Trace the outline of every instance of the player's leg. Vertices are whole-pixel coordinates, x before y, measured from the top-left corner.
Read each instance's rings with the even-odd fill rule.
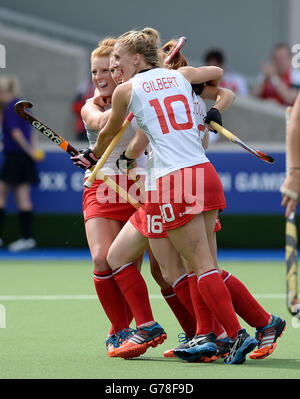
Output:
[[[9,245],[9,249],[14,252],[17,251],[31,249],[36,246],[36,242],[33,236],[33,219],[34,215],[33,210],[33,205],[31,197],[31,184],[27,183],[21,183],[14,186],[14,191],[15,199],[18,210],[18,214],[20,227],[21,239],[17,240]]]
[[[169,290],[164,292],[168,292],[171,298],[166,299],[173,312],[183,329],[188,338],[192,338],[195,334],[196,327],[195,322],[195,316],[193,306],[190,295],[187,274],[180,256],[168,238],[167,236],[166,238],[149,239],[151,250],[155,258],[159,257],[159,266],[161,270],[162,278],[169,283]],[[176,299],[176,303],[170,302],[175,299]]]
[[[245,353],[253,349],[256,341],[242,330],[234,310],[231,300],[230,294],[225,285],[220,275],[214,266],[213,258],[210,251],[208,239],[206,233],[205,217],[214,220],[213,225],[214,227],[217,214],[217,211],[209,211],[207,215],[199,214],[195,215],[189,222],[175,229],[168,231],[170,239],[179,252],[188,262],[198,277],[197,287],[205,303],[209,309],[215,316],[219,322],[225,329],[230,338],[235,340],[239,348],[235,347],[235,352],[239,351],[235,357],[228,359],[230,363],[233,362],[243,362],[245,359]],[[201,348],[202,344],[200,340],[197,344],[197,351]],[[204,337],[202,341],[206,344]]]
[[[150,239],[150,244],[154,254],[158,258],[163,271],[163,277],[173,284],[174,290],[183,303],[193,316],[193,322],[191,326],[190,333],[185,341],[176,348],[174,353],[173,350],[168,351],[176,354],[176,350],[180,352],[185,348],[185,344],[188,344],[195,335],[202,335],[212,333],[214,333],[215,323],[215,318],[204,302],[198,290],[196,280],[192,291],[191,278],[186,274],[191,270],[186,270],[181,257],[168,238],[162,238],[158,239]],[[194,359],[194,354],[188,354],[189,360],[200,360],[195,358]],[[215,350],[218,348],[215,345]]]
[[[251,353],[249,357],[252,359],[264,359],[275,351],[277,338],[281,336],[286,326],[286,321],[277,316],[272,315],[265,310],[253,296],[246,287],[237,277],[222,269],[221,275],[231,295],[233,305],[237,314],[251,326],[257,328],[256,337],[258,344],[258,349]],[[222,228],[219,220],[217,220],[216,226],[214,234],[213,247],[210,248],[217,265],[217,245],[216,232]],[[227,345],[227,344],[225,339],[224,344]]]
[[[151,346],[156,346],[164,341],[167,336],[163,329],[154,319],[149,299],[148,290],[145,282],[141,274],[133,264],[131,260],[143,252],[148,244],[148,240],[140,233],[136,229],[130,222],[127,222],[114,242],[111,246],[108,253],[107,260],[113,272],[114,278],[122,293],[130,307],[135,319],[137,327],[137,331],[132,338],[116,349],[115,354],[120,357],[127,358],[135,357],[141,355]]]
[[[286,326],[286,321],[275,315],[273,315],[266,311],[241,281],[235,276],[225,270],[222,270],[221,275],[231,295],[233,305],[236,313],[252,327],[256,327],[256,338],[258,342],[258,348],[248,356],[252,359],[264,359],[273,353],[277,345],[276,341],[282,334]]]
[[[120,290],[113,277],[112,271],[109,266],[106,259],[109,248],[113,241],[120,231],[122,227],[122,222],[116,220],[98,217],[94,217],[86,221],[85,225],[86,235],[92,258],[94,267],[94,284],[100,302],[107,316],[112,323],[112,327],[109,336],[113,334],[113,338],[121,331],[129,328],[130,320],[130,314],[128,314],[127,305],[125,300]]]

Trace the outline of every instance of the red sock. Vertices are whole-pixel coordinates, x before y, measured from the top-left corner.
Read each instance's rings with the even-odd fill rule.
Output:
[[[198,283],[197,283],[199,291],[207,306],[215,316],[218,321],[224,328],[230,338],[235,339],[241,327],[233,307],[230,294],[222,278],[216,269],[212,269],[202,274],[198,277]]]
[[[196,329],[196,323],[194,318],[187,309],[184,305],[181,300],[174,291],[172,287],[166,289],[161,289],[161,293],[171,309],[185,333],[189,338],[194,337]]]
[[[116,333],[113,325],[112,324],[108,335],[109,336],[114,335]]]
[[[224,331],[221,325],[217,322],[213,313],[209,309],[203,299],[198,289],[197,282],[197,277],[194,273],[190,273],[188,277],[190,293],[195,311],[195,315],[197,323],[196,335],[205,335],[214,332],[218,337]]]
[[[133,314],[127,302],[124,297],[125,311],[127,317],[128,325],[130,326],[131,323],[133,319]]]
[[[264,309],[257,301],[242,282],[236,278],[236,277],[224,270],[222,272],[222,277],[230,293],[235,311],[242,318],[252,327],[259,328],[266,326],[268,323],[271,315],[267,312]]]
[[[122,266],[113,273],[115,282],[117,283],[131,310],[135,319],[137,326],[153,321],[154,321],[149,299],[147,287],[145,282],[141,274],[135,266],[131,262],[131,264]]]
[[[97,294],[103,308],[112,325],[111,332],[113,329],[115,334],[116,333],[126,328],[129,328],[128,319],[127,313],[125,307],[125,301],[123,296],[113,277],[111,270],[107,270],[103,272],[98,272],[94,271],[94,282]]]
[[[189,287],[189,279],[187,274],[182,276],[173,284],[173,289],[176,295],[195,320],[195,314],[193,305],[190,294]]]

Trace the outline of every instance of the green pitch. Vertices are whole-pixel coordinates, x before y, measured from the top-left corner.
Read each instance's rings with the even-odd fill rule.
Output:
[[[92,276],[92,266],[90,262],[81,262],[1,261],[0,266],[0,348],[0,378],[35,379],[86,379],[90,378],[111,379],[162,379],[253,378],[257,379],[266,378],[282,379],[300,378],[300,322],[294,321],[286,309],[285,298],[285,264],[281,262],[224,262],[220,265],[241,279],[269,312],[279,315],[287,320],[287,328],[274,353],[266,360],[248,360],[242,365],[224,365],[221,359],[213,363],[207,364],[182,362],[177,359],[165,359],[162,355],[163,351],[178,345],[177,336],[181,329],[161,295],[158,287],[150,275],[148,262],[143,263],[143,273],[148,286],[155,319],[162,325],[168,334],[168,338],[163,345],[150,349],[140,358],[128,360],[107,357],[104,343],[109,327],[109,323],[95,295]],[[254,335],[254,329],[247,327],[248,331]]]

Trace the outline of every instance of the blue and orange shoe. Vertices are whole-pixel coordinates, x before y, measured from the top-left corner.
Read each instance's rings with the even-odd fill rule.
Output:
[[[113,334],[109,336],[105,342],[107,351],[108,357],[114,357],[114,351],[116,347],[115,345],[116,339],[117,338],[115,334]]]
[[[262,328],[257,329],[255,337],[258,342],[258,348],[248,356],[252,359],[263,359],[267,357],[273,353],[277,345],[276,340],[283,335],[283,333],[286,328],[286,321],[282,319],[278,316],[272,315],[272,319],[270,323],[266,326]]]
[[[226,364],[240,364],[244,363],[246,359],[246,355],[251,351],[257,346],[257,341],[247,333],[245,329],[240,329],[237,337],[233,342],[230,349],[229,355],[225,357],[224,362]]]
[[[175,356],[183,360],[191,362],[201,361],[203,357],[211,358],[217,354],[218,349],[216,341],[216,336],[213,332],[205,335],[197,335],[186,343],[179,347],[174,349]]]
[[[106,343],[107,353],[108,353],[108,357],[116,357],[115,353],[115,349],[118,348],[125,342],[134,334],[134,330],[129,328],[127,328],[120,331],[116,334],[111,334],[113,335],[109,336],[105,343]]]
[[[162,344],[167,337],[167,335],[162,327],[157,323],[151,325],[153,326],[137,328],[132,336],[117,348],[115,349],[114,354],[117,357],[121,357],[125,359],[137,357],[143,354],[151,347],[155,347],[159,344]]]

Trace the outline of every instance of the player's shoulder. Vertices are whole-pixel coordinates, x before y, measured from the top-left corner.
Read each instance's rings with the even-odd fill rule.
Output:
[[[131,91],[132,87],[132,79],[129,80],[121,84],[116,87],[113,94],[114,96],[119,95],[125,95],[129,92]]]

